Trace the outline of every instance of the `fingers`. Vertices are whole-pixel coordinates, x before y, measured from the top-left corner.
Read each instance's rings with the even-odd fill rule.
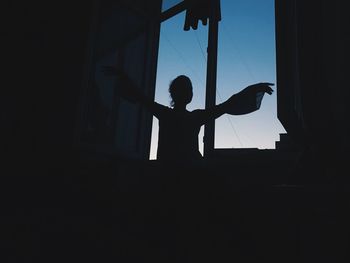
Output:
[[[270,96],[273,92],[273,90],[269,87],[266,91],[266,94],[267,92]]]
[[[269,94],[270,96],[273,92],[273,89],[269,86],[273,86],[274,84],[275,83],[265,82],[260,82],[262,83],[258,83],[248,86],[247,88],[255,92],[265,92]]]
[[[271,87],[267,86],[266,88],[265,86],[265,92],[269,94],[270,96],[273,92],[273,89]]]
[[[250,85],[250,86],[261,87],[265,87],[274,86],[274,83],[264,82],[260,82],[262,83],[258,83]]]
[[[262,83],[257,83],[252,85],[252,86],[263,87],[267,87],[274,86],[274,83],[264,82],[260,82]]]
[[[274,86],[274,83],[265,82],[261,82],[261,83],[256,84],[259,85],[270,86]]]

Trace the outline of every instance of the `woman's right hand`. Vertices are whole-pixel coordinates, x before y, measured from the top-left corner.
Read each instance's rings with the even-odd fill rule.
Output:
[[[120,95],[129,101],[133,103],[139,100],[140,98],[140,93],[134,83],[131,79],[124,71],[113,66],[104,66],[102,71],[105,75],[110,76],[114,76],[118,78],[121,82],[118,82],[116,86],[118,88],[119,92]]]

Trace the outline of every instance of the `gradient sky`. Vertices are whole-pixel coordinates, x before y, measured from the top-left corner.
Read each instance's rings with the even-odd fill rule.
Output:
[[[258,82],[269,82],[276,83],[274,9],[274,0],[221,0],[221,9],[222,19],[219,24],[218,66],[216,103],[220,103],[249,85]],[[185,16],[185,11],[162,23],[161,29],[157,75],[155,101],[169,107],[170,102],[168,87],[171,80],[182,74],[189,76],[192,80],[194,96],[192,102],[188,105],[187,109],[205,108],[206,52],[208,33],[208,26],[203,26],[200,22],[197,30],[183,31]],[[279,141],[279,134],[286,132],[277,118],[276,84],[272,95],[265,94],[260,110],[247,115],[234,116],[226,114],[217,119],[215,123],[215,148],[249,148],[270,149],[275,147],[275,141]],[[150,158],[155,160],[158,140],[158,120],[153,118],[152,138]],[[203,143],[204,127],[202,127],[199,137],[199,145],[201,153],[203,153]],[[166,1],[166,7],[181,1]]]

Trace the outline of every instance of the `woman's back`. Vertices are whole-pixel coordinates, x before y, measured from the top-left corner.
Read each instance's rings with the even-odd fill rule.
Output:
[[[159,132],[158,143],[157,160],[172,160],[177,159],[196,160],[201,158],[202,156],[199,151],[198,142],[198,135],[202,124],[196,113],[185,110],[180,111],[164,107],[164,113],[159,116]]]

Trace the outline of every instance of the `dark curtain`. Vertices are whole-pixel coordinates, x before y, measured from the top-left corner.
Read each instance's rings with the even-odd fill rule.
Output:
[[[296,141],[302,145],[304,150],[300,159],[300,164],[308,176],[319,178],[333,179],[338,176],[346,174],[347,169],[349,140],[348,116],[349,112],[346,101],[349,96],[348,85],[345,77],[348,73],[345,66],[349,52],[345,45],[348,20],[345,5],[338,1],[309,1],[295,0],[296,44],[296,52],[298,83],[292,95],[301,102],[299,110],[301,114],[300,125],[290,132]]]

